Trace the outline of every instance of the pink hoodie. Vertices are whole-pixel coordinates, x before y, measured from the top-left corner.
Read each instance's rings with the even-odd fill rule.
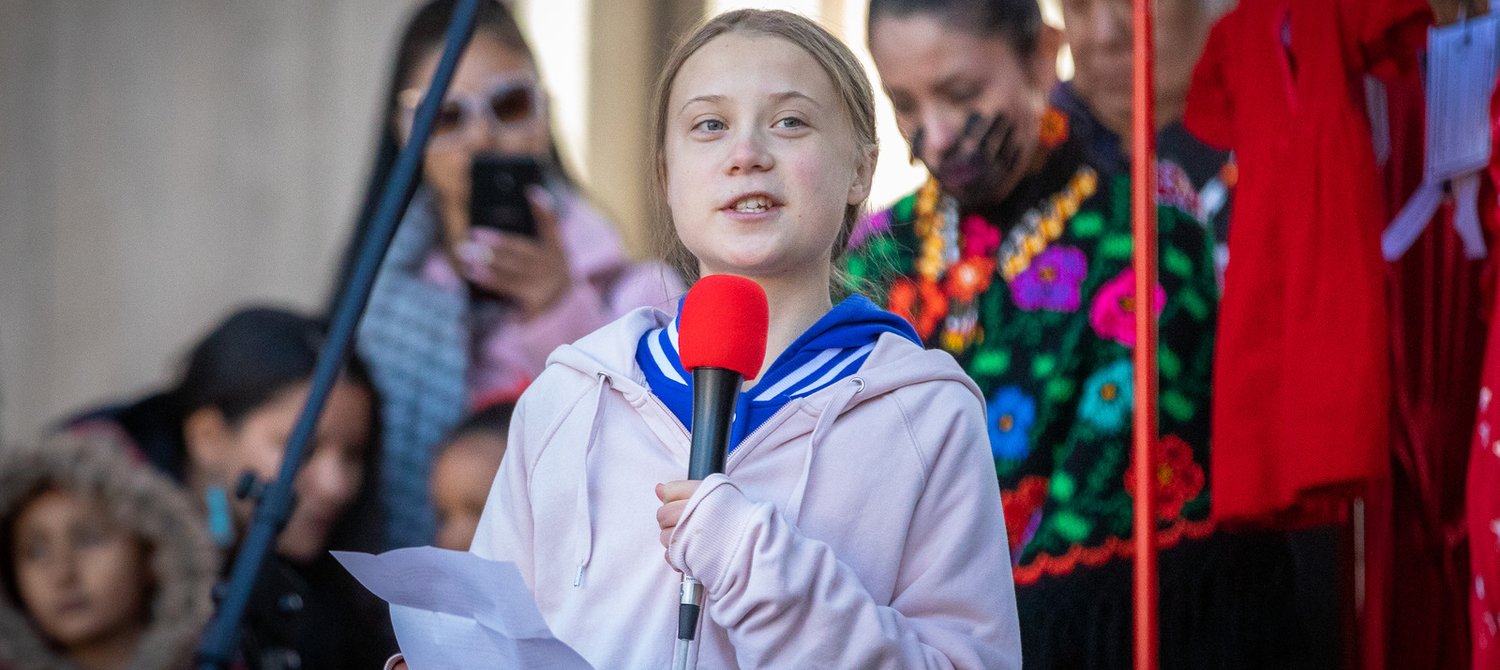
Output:
[[[686,476],[690,434],[645,385],[633,353],[643,332],[667,324],[669,316],[645,307],[552,354],[545,370],[520,400],[504,458],[470,550],[483,557],[516,562],[552,631],[598,668],[669,668],[676,635],[679,569],[706,585],[705,614],[692,655],[700,668],[1021,668],[1020,636],[1000,500],[979,391],[948,353],[924,350],[897,335],[883,335],[858,374],[785,406],[733,450],[723,475],[710,476],[689,501],[664,560],[656,520],[655,484]]]

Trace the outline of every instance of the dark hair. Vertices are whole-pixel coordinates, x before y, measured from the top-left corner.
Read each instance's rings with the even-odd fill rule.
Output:
[[[455,11],[457,0],[431,0],[414,11],[401,33],[394,62],[390,71],[380,109],[379,132],[370,173],[355,223],[354,233],[342,259],[334,290],[340,289],[348,280],[359,243],[367,236],[383,189],[393,170],[400,146],[393,120],[398,108],[398,96],[417,65],[428,53],[443,46],[447,29]],[[488,35],[509,50],[522,55],[535,66],[534,55],[518,23],[504,4],[495,0],[481,0],[476,17],[475,35]],[[570,184],[572,180],[565,169],[554,140],[550,147],[550,175]],[[420,175],[402,199],[409,201],[420,181]]]
[[[291,387],[310,380],[325,337],[325,329],[319,321],[285,310],[266,307],[250,307],[235,312],[217,326],[191,350],[181,380],[168,394],[176,414],[183,419],[200,408],[212,407],[218,410],[230,424],[235,424]],[[357,356],[350,359],[343,372],[346,378],[364,388],[374,390],[367,371]]]
[[[493,404],[477,410],[467,416],[440,441],[437,455],[439,455],[460,438],[467,435],[479,433],[497,434],[503,439],[507,436],[515,408],[515,404],[502,402]]]
[[[322,322],[284,309],[258,306],[238,310],[225,319],[191,350],[180,382],[164,396],[177,427],[193,412],[206,407],[216,408],[232,426],[289,389],[310,381],[327,332]],[[368,391],[371,400],[370,443],[365,452],[362,489],[329,539],[331,548],[374,548],[369,538],[379,533],[378,498],[380,447],[379,397],[367,369],[356,353],[351,352],[340,377]]]
[[[867,35],[873,35],[873,27],[880,18],[901,18],[919,14],[933,16],[948,26],[985,36],[1002,38],[1013,47],[1018,54],[1024,57],[1033,55],[1038,48],[1043,25],[1041,13],[1037,0],[871,0],[868,13]]]

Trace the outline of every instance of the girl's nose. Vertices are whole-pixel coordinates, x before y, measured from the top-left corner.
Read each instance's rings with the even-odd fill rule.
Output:
[[[728,165],[728,171],[732,174],[739,174],[769,170],[774,166],[774,158],[767,149],[766,140],[760,130],[753,130],[741,134],[735,141]]]

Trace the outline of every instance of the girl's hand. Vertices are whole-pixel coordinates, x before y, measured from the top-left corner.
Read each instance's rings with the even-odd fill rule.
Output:
[[[471,228],[470,240],[459,245],[458,254],[465,278],[481,288],[514,301],[526,319],[538,316],[554,305],[568,291],[572,283],[568,261],[561,242],[553,197],[542,188],[533,186],[527,193],[538,231],[537,238],[500,232],[485,228]]]
[[[671,537],[680,520],[688,500],[703,482],[695,480],[680,480],[656,485],[655,492],[663,504],[656,512],[656,519],[661,530],[659,540],[664,548],[669,547]]]

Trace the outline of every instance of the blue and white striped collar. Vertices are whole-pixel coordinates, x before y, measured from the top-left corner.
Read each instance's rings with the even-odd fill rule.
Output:
[[[800,336],[767,368],[763,377],[755,386],[742,394],[737,404],[735,421],[731,428],[731,445],[735,445],[788,402],[811,394],[855,373],[873,349],[881,333],[894,332],[920,345],[920,341],[910,324],[893,314],[877,307],[864,296],[855,295],[839,303]],[[637,349],[637,361],[643,372],[647,385],[687,427],[691,430],[692,388],[691,375],[683,368],[678,353],[678,324],[676,319],[666,326],[649,331],[643,335]]]

